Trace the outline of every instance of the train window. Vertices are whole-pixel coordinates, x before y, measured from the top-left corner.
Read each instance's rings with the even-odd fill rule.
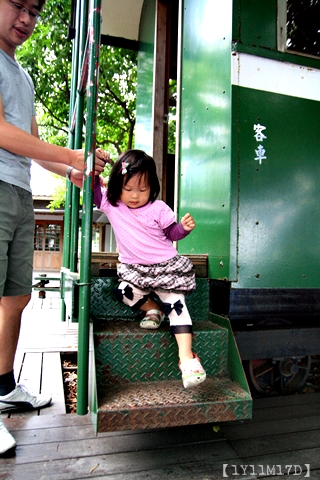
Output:
[[[279,10],[278,48],[283,51],[311,56],[320,57],[320,0],[286,0],[288,1],[278,0]],[[285,39],[283,33],[286,32]]]
[[[44,225],[37,225],[39,224],[35,225],[34,238],[34,250],[38,251],[43,250],[44,231]]]
[[[48,251],[60,251],[60,232],[61,228],[60,225],[48,224],[46,225],[45,244],[45,250]]]

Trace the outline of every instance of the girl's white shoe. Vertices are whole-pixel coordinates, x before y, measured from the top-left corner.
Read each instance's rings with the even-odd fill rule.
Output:
[[[165,316],[163,313],[158,310],[154,309],[152,309],[147,311],[145,317],[141,320],[140,325],[141,328],[148,329],[157,329],[160,327],[161,323]]]
[[[201,364],[198,356],[194,352],[193,354],[194,358],[186,361],[182,363],[179,361],[179,367],[182,373],[182,379],[184,388],[188,389],[196,386],[203,382],[206,378],[206,373]]]

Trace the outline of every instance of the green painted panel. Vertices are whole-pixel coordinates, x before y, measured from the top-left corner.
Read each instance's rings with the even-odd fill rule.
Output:
[[[234,10],[233,15],[234,19],[233,24],[233,40],[241,44],[267,48],[277,50],[277,0],[234,0]]]
[[[152,155],[153,141],[153,84],[154,56],[155,17],[156,13],[155,8],[156,4],[155,0],[145,0],[142,10],[141,16],[139,36],[138,71],[138,84],[137,89],[136,112],[135,147],[143,150]]]
[[[224,317],[210,313],[209,317],[211,321],[222,327],[227,329],[229,333],[228,336],[228,365],[229,375],[232,380],[236,382],[250,395],[250,392],[246,377],[241,360],[238,348],[229,319],[226,317]]]
[[[234,211],[234,222],[238,221],[238,283],[233,285],[236,288],[320,288],[319,260],[320,256],[320,205],[319,201],[320,179],[320,102],[246,88],[234,87],[234,97],[238,97],[239,115],[234,114],[234,119],[240,118],[240,125],[233,124],[239,133],[238,151],[234,151],[234,164],[240,159],[239,176],[239,212]],[[259,124],[266,127],[262,132],[266,137],[257,142],[253,126]],[[264,158],[259,162],[257,152],[260,145],[264,150]]]
[[[179,244],[179,250],[184,253],[195,254],[209,253],[209,276],[213,278],[230,278],[229,257],[230,226],[231,126],[231,93],[230,78],[231,72],[230,59],[232,16],[232,0],[222,2],[209,0],[185,0],[183,6],[182,61],[180,136],[179,217],[189,211],[195,217],[197,228]]]

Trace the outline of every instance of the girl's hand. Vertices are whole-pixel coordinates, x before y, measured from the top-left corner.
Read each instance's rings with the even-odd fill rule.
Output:
[[[192,216],[188,213],[181,218],[181,223],[184,230],[188,231],[192,231],[195,227],[195,222]]]
[[[102,188],[106,188],[107,186],[107,182],[106,178],[105,178],[101,176],[99,177],[100,183],[100,187]]]
[[[106,163],[111,164],[112,164],[111,158],[109,153],[105,151],[100,148],[98,148],[97,150],[96,148],[95,165],[95,175],[99,175],[104,169]]]

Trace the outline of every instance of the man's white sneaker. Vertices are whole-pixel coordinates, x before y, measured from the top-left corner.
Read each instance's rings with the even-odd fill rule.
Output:
[[[0,396],[0,412],[11,410],[31,410],[41,408],[48,406],[51,402],[52,398],[51,396],[39,395],[36,396],[28,392],[28,390],[22,384],[17,384],[15,389],[11,392],[4,396]]]
[[[9,450],[15,447],[16,447],[16,442],[12,435],[9,433],[7,429],[3,423],[1,419],[0,420],[0,454],[3,454]]]

